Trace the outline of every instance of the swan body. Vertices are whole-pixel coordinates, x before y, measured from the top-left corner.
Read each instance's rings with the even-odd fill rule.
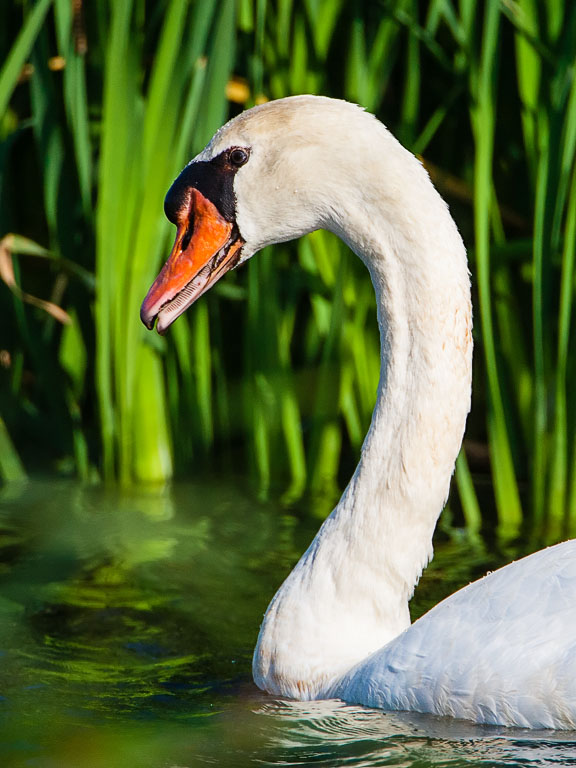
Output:
[[[576,566],[576,541],[569,541],[541,551],[498,570],[460,590],[440,603],[393,640],[335,681],[328,693],[334,697],[379,708],[433,713],[471,720],[475,722],[532,728],[576,729],[576,645],[574,641]]]
[[[461,590],[410,626],[408,603],[422,571],[432,556],[432,534],[445,502],[470,403],[472,350],[470,289],[465,247],[447,208],[421,164],[375,118],[354,105],[321,97],[300,95],[252,108],[225,125],[173,183],[164,207],[178,228],[174,250],[141,306],[142,322],[162,332],[223,274],[269,244],[292,239],[321,227],[336,232],[367,265],[376,292],[381,343],[381,371],[376,404],[359,464],[343,496],[269,606],[262,623],[253,661],[254,682],[271,693],[301,699],[336,697],[352,703],[462,717],[478,722],[533,727],[576,728],[576,686],[573,675],[576,647],[576,544],[570,541],[523,559]]]

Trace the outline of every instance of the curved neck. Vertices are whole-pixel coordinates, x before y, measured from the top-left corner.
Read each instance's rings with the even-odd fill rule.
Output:
[[[258,685],[273,693],[299,698],[319,697],[335,678],[400,633],[409,623],[408,602],[420,575],[432,554],[432,533],[448,493],[450,479],[459,450],[470,401],[471,355],[471,314],[468,272],[463,244],[446,207],[417,161],[398,145],[394,148],[410,171],[403,176],[401,189],[371,189],[371,201],[344,202],[331,208],[347,213],[333,216],[323,224],[344,239],[368,266],[376,292],[381,344],[381,369],[377,401],[358,467],[340,501],[270,605],[262,625],[254,659],[254,676]]]

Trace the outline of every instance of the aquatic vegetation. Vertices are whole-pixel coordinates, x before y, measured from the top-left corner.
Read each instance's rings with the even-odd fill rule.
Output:
[[[156,270],[169,251],[172,229],[162,214],[162,199],[173,177],[228,115],[260,100],[304,91],[356,100],[374,112],[423,160],[454,213],[469,248],[476,309],[474,406],[456,475],[463,516],[473,527],[482,524],[475,480],[490,474],[500,529],[513,535],[529,519],[536,535],[547,529],[551,539],[572,528],[576,519],[576,414],[571,387],[575,372],[573,310],[576,227],[576,7],[570,3],[429,0],[425,7],[413,0],[358,5],[337,0],[260,2],[252,0],[162,0],[152,5],[140,0],[72,4],[67,0],[13,3],[0,38],[0,238],[13,231],[40,244],[50,256],[11,253],[15,282],[23,291],[63,308],[72,321],[67,325],[0,286],[4,322],[0,331],[0,433],[3,477],[57,459],[66,471],[121,479],[124,484],[168,479],[175,470],[188,473],[210,461],[227,470],[250,471],[262,490],[282,486],[289,501],[307,489],[331,495],[341,467],[360,446],[374,403],[379,358],[373,294],[365,269],[336,238],[322,232],[262,254],[218,286],[210,297],[179,319],[165,340],[143,331],[137,309]]]

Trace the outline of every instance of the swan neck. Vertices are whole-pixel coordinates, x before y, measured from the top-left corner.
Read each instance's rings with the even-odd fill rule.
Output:
[[[339,503],[272,602],[265,616],[254,658],[254,676],[258,685],[273,693],[299,698],[316,698],[328,691],[336,678],[403,631],[410,624],[408,602],[423,569],[432,555],[432,534],[446,498],[470,403],[471,323],[469,280],[464,247],[455,225],[420,164],[398,144],[402,162],[409,164],[400,190],[383,189],[379,174],[371,188],[371,199],[332,205],[333,215],[323,224],[344,239],[368,267],[376,293],[380,338],[381,368],[376,404],[357,468]]]

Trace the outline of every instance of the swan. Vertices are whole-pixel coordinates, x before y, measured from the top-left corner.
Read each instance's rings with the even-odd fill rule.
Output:
[[[356,105],[319,96],[295,96],[256,106],[227,123],[185,168],[167,193],[164,212],[178,228],[173,250],[142,304],[141,320],[163,335],[172,322],[226,273],[269,244],[290,240],[322,227],[342,238],[367,266],[376,292],[381,346],[381,370],[376,404],[357,468],[335,509],[274,597],[263,618],[253,660],[255,684],[272,694],[302,700],[333,698],[388,710],[408,710],[507,726],[564,729],[576,728],[576,540],[562,543],[510,564],[463,588],[411,625],[408,604],[422,571],[432,556],[432,533],[446,499],[470,404],[472,352],[470,283],[465,248],[453,219],[420,162],[373,116]]]

